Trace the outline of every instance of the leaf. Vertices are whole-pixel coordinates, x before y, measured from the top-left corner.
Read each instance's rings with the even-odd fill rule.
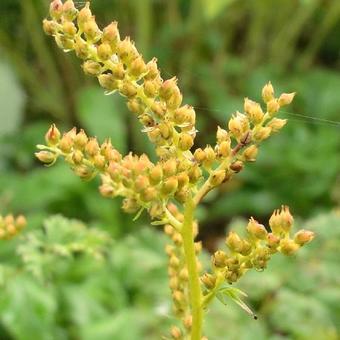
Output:
[[[102,141],[106,138],[111,138],[113,146],[123,153],[125,153],[127,149],[127,131],[124,114],[119,101],[119,97],[115,96],[106,96],[100,88],[94,87],[88,87],[81,90],[78,96],[77,110],[80,121],[82,125],[86,130],[88,134],[96,136]]]
[[[247,313],[255,318],[257,318],[253,311],[250,308],[241,298],[241,296],[246,297],[247,297],[247,294],[241,290],[237,288],[231,287],[224,287],[220,289],[216,295],[219,300],[224,304],[226,305],[227,303],[227,299],[229,298],[238,305]]]
[[[25,97],[24,93],[13,72],[10,66],[2,61],[0,61],[0,100],[1,104],[0,115],[0,138],[4,135],[15,133],[18,129],[23,119],[23,113],[25,101]]]

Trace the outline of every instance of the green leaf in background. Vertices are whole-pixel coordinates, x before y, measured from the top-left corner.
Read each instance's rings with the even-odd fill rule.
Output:
[[[0,112],[0,138],[4,135],[10,134],[16,132],[23,119],[23,112],[25,101],[25,97],[24,93],[13,72],[11,68],[6,62],[0,61],[0,103],[1,107]]]
[[[235,0],[212,0],[214,1],[208,0],[203,0],[204,11],[205,15],[208,20],[212,20],[220,14],[227,6],[231,4]]]
[[[101,142],[106,138],[110,137],[114,147],[118,149],[120,152],[125,153],[127,149],[127,129],[124,115],[120,105],[117,96],[105,96],[103,90],[98,87],[86,87],[81,90],[78,96],[78,117],[82,126],[88,134],[98,137]]]

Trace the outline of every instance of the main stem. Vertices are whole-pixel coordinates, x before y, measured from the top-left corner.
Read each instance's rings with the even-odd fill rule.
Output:
[[[194,244],[193,225],[195,205],[191,196],[185,204],[184,220],[182,228],[183,245],[186,263],[189,275],[189,287],[190,303],[192,315],[191,340],[201,340],[202,332],[203,311],[202,308],[202,294],[198,271],[197,266],[195,250]]]

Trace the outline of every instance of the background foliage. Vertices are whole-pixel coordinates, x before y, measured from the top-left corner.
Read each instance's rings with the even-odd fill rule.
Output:
[[[119,263],[98,266],[98,262],[88,254],[69,262],[70,255],[64,255],[49,283],[41,281],[47,274],[39,259],[39,252],[30,255],[37,258],[40,281],[25,271],[17,277],[17,266],[22,266],[21,259],[12,255],[16,244],[1,245],[2,278],[15,275],[1,296],[3,312],[1,322],[3,335],[25,340],[28,328],[37,338],[62,337],[67,333],[86,338],[87,334],[115,334],[125,330],[132,320],[141,320],[134,340],[146,332],[159,335],[159,325],[152,314],[167,302],[167,291],[161,267],[165,263],[160,248],[148,249],[159,235],[148,231],[135,231],[140,226],[122,215],[119,209],[120,202],[104,200],[97,192],[97,183],[82,183],[62,164],[47,170],[38,166],[32,155],[50,123],[55,122],[67,128],[77,124],[102,139],[110,135],[114,145],[121,151],[152,152],[138,126],[119,97],[106,97],[91,79],[85,78],[75,57],[61,53],[41,31],[41,19],[47,14],[48,0],[2,0],[0,6],[0,174],[0,212],[26,213],[36,243],[42,236],[39,232],[42,225],[61,224],[67,229],[69,223],[61,219],[43,221],[50,215],[60,213],[70,218],[77,218],[113,237],[113,244],[104,244],[110,257]],[[336,0],[271,0],[248,1],[228,0],[178,0],[174,1],[156,0],[92,0],[96,16],[104,25],[114,18],[119,21],[122,33],[133,36],[145,57],[157,56],[164,77],[178,76],[187,102],[195,106],[198,113],[199,131],[197,145],[203,145],[213,140],[216,125],[225,125],[228,117],[237,109],[241,109],[244,95],[257,100],[260,87],[270,79],[279,91],[298,91],[295,103],[283,116],[290,119],[288,126],[262,148],[258,161],[251,165],[232,182],[208,197],[199,214],[204,242],[209,249],[214,248],[228,221],[235,215],[245,216],[253,215],[259,219],[266,219],[273,209],[284,203],[290,205],[295,215],[306,218],[327,212],[340,204],[340,98],[338,94],[340,86],[339,38],[340,30],[340,3]],[[331,303],[339,299],[335,287],[339,282],[331,260],[335,245],[325,246],[321,237],[311,246],[324,252],[306,253],[306,259],[314,255],[320,277],[305,273],[305,267],[299,262],[271,264],[272,273],[261,274],[260,283],[267,279],[275,286],[280,281],[284,288],[270,296],[271,288],[253,295],[253,288],[248,290],[255,306],[262,306],[268,325],[248,323],[247,329],[260,332],[259,338],[273,334],[273,338],[307,338],[309,334],[333,337],[339,326],[333,318],[340,313]],[[318,223],[323,225],[322,235],[332,244],[332,232],[336,233],[340,223],[325,219]],[[131,244],[135,244],[145,258],[146,272],[129,257],[128,250]],[[215,340],[229,316],[229,308],[217,313]],[[289,273],[285,266],[294,266],[292,277],[297,277],[296,269],[301,268],[301,279],[291,286],[282,275]],[[47,243],[55,241],[63,245],[69,241],[54,231]],[[21,314],[21,305],[33,304],[35,313]],[[325,289],[309,286],[321,281],[328,283]],[[128,265],[135,266],[131,276],[123,269]],[[150,280],[150,288],[140,284]],[[158,273],[155,280],[151,274],[154,269]],[[99,275],[90,275],[96,267]],[[153,283],[160,297],[154,295]],[[246,340],[250,333],[239,337]],[[244,317],[235,315],[233,321]],[[314,322],[316,315],[322,322]],[[338,121],[333,123],[316,119]]]

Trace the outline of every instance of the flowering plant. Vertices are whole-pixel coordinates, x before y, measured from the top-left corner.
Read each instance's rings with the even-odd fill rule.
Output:
[[[216,297],[222,301],[228,296],[248,312],[252,313],[241,298],[243,292],[228,285],[238,281],[249,269],[263,270],[272,255],[279,252],[285,255],[292,255],[302,246],[312,240],[314,236],[310,231],[302,230],[292,235],[293,218],[286,206],[274,212],[270,219],[268,228],[251,218],[247,226],[247,235],[244,239],[232,230],[226,238],[227,250],[219,250],[213,253],[210,270],[204,271],[198,257],[202,247],[200,242],[194,242],[199,232],[194,211],[209,192],[226,182],[243,169],[246,163],[255,161],[260,144],[283,127],[287,121],[276,117],[280,108],[291,103],[295,93],[284,93],[277,97],[270,82],[263,87],[262,94],[265,110],[258,103],[246,98],[244,102],[244,113],[236,112],[225,127],[217,127],[216,144],[200,148],[193,147],[197,131],[195,126],[196,114],[193,107],[182,104],[183,97],[175,78],[163,80],[155,58],[146,63],[129,37],[121,39],[116,21],[100,30],[87,2],[79,12],[72,0],[53,0],[50,6],[50,19],[43,20],[43,27],[46,33],[54,37],[58,46],[65,51],[74,51],[83,62],[82,66],[85,73],[98,78],[99,83],[108,95],[117,92],[126,98],[128,107],[142,125],[142,130],[154,145],[159,160],[154,164],[147,155],[121,155],[108,138],[101,145],[95,137],[88,137],[84,131],[74,128],[62,135],[54,124],[46,134],[46,145],[38,145],[37,158],[48,166],[53,165],[60,157],[64,158],[76,175],[85,180],[90,180],[97,175],[101,176],[102,183],[99,189],[102,195],[109,198],[123,197],[123,211],[134,214],[136,220],[143,211],[147,211],[154,225],[164,226],[164,231],[171,239],[171,243],[165,248],[169,258],[169,284],[172,294],[174,314],[183,321],[182,327],[174,326],[170,332],[172,339],[202,340],[203,316],[210,302]]]

